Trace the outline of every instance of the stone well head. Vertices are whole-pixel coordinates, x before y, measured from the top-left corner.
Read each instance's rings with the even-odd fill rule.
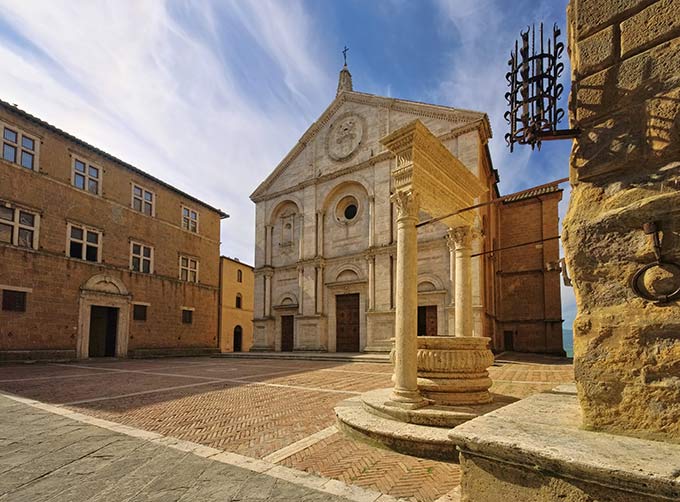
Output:
[[[418,336],[417,366],[418,388],[423,396],[434,401],[435,404],[451,406],[489,403],[492,399],[489,389],[493,384],[486,369],[494,363],[494,357],[489,347],[490,338],[480,337]]]

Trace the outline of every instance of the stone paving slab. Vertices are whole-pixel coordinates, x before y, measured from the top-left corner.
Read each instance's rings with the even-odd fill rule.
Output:
[[[346,483],[419,502],[455,500],[454,491],[459,482],[455,464],[418,459],[369,446],[339,434],[322,434],[335,423],[334,407],[340,402],[365,390],[390,386],[391,365],[381,363],[260,359],[227,359],[194,357],[141,360],[91,360],[70,364],[0,365],[0,389],[24,396],[51,395],[52,403],[80,402],[60,409],[66,413],[77,412],[119,424],[120,431],[196,453],[221,456],[228,461],[247,462],[248,469],[271,470],[272,463],[260,463],[262,458],[274,459],[284,476],[314,475],[332,478],[340,495],[345,497]],[[492,391],[519,398],[573,381],[573,368],[562,359],[533,357],[524,365],[520,354],[507,362],[499,362],[489,370],[495,381]],[[106,385],[92,386],[87,383],[92,375],[102,375]],[[0,437],[0,466],[7,442]],[[169,385],[173,378],[187,379],[178,385]],[[94,491],[102,483],[96,479],[92,484]],[[140,386],[132,389],[127,382],[135,382]],[[68,433],[69,427],[56,428]],[[43,375],[50,379],[34,380]]]
[[[65,417],[48,413],[0,396],[0,421],[3,425],[0,435],[5,444],[0,465],[0,500],[16,502],[65,501],[201,501],[248,501],[263,500],[286,501],[323,501],[336,502],[359,499],[341,497],[288,482],[279,478],[226,464],[150,442],[74,421]]]

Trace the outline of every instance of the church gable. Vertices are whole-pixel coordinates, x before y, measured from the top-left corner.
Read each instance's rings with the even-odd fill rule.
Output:
[[[370,161],[373,157],[389,155],[379,140],[390,132],[416,119],[420,119],[434,134],[440,136],[460,130],[461,134],[467,129],[479,129],[486,138],[490,137],[487,117],[483,113],[388,98],[350,91],[342,91],[322,115],[305,133],[300,140],[272,173],[250,196],[256,202],[297,186],[301,183]]]

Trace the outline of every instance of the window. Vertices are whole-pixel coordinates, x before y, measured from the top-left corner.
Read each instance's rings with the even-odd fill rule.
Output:
[[[140,186],[133,184],[132,189],[132,208],[149,216],[155,216],[154,208],[155,200],[155,195],[152,191],[147,190]]]
[[[133,320],[138,321],[147,321],[147,305],[143,304],[133,304]]]
[[[131,242],[131,270],[144,273],[153,273],[153,249],[152,247],[135,242]]]
[[[181,317],[182,323],[187,324],[192,324],[193,322],[193,310],[185,308],[183,308],[182,311],[182,315]]]
[[[351,195],[349,195],[342,198],[337,204],[335,212],[337,221],[343,223],[348,223],[354,221],[359,212],[359,204],[356,198]]]
[[[37,141],[33,138],[16,129],[4,126],[2,138],[2,158],[9,162],[15,163],[30,170],[34,170],[36,166],[36,151]]]
[[[242,307],[242,296],[239,294],[236,295],[236,300],[235,304],[236,308],[241,309]]]
[[[74,224],[68,224],[68,247],[67,252],[69,257],[94,262],[101,262],[101,232],[97,230]]]
[[[241,270],[237,270],[237,282],[242,283],[243,281],[243,275]]]
[[[191,282],[198,282],[198,271],[199,263],[196,259],[185,256],[180,256],[180,280]]]
[[[182,206],[182,228],[190,231],[196,233],[198,232],[198,214],[195,210]]]
[[[17,246],[36,249],[37,247],[37,233],[39,216],[35,213],[14,207],[0,201],[0,243],[5,243]]]
[[[5,311],[26,312],[26,303],[27,293],[23,291],[6,290],[2,290],[2,310]]]
[[[73,175],[72,182],[75,187],[89,192],[96,195],[100,195],[101,179],[101,169],[82,160],[75,158],[73,165]]]

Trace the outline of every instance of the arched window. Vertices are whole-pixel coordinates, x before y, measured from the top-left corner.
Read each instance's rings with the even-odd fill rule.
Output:
[[[237,270],[237,282],[241,283],[243,278],[243,275],[241,270]]]
[[[239,294],[237,294],[236,297],[236,308],[242,309],[242,296]]]

